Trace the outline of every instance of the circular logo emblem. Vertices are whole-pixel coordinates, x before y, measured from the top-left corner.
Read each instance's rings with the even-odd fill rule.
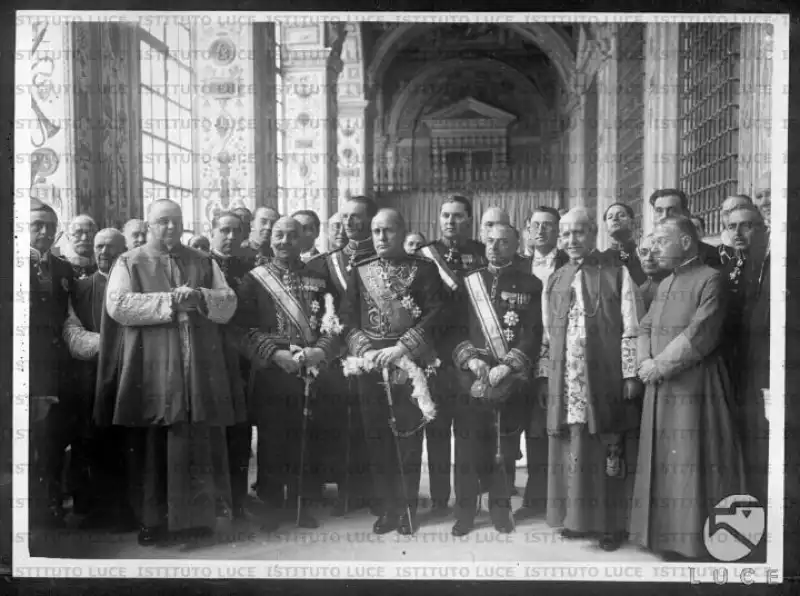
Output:
[[[703,535],[705,545],[710,555],[720,561],[731,562],[737,561],[749,555],[761,541],[765,532],[765,510],[755,497],[748,495],[732,495],[723,499],[714,507],[705,523]]]

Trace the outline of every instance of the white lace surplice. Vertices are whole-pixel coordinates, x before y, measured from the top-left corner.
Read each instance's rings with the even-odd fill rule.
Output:
[[[586,314],[582,291],[583,281],[583,271],[579,270],[576,274],[571,285],[571,292],[570,307],[566,332],[564,378],[565,404],[567,411],[567,424],[583,424],[587,423],[586,409],[587,405],[586,358]]]

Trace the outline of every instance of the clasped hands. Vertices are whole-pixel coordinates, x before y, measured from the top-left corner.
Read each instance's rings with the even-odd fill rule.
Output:
[[[363,357],[368,361],[373,363],[377,368],[382,369],[388,368],[398,362],[403,356],[407,356],[409,353],[405,347],[396,345],[377,350],[370,350],[364,353]]]
[[[311,347],[307,347],[302,349],[302,357],[298,359],[288,350],[277,350],[273,355],[273,362],[286,373],[291,374],[297,374],[300,370],[301,366],[308,368],[318,367],[325,360],[325,353],[321,348]]]
[[[512,369],[507,364],[500,364],[492,368],[485,362],[477,358],[473,358],[468,363],[468,368],[477,378],[489,383],[492,387],[496,387],[501,383],[512,373]]]
[[[658,384],[663,380],[663,376],[658,367],[653,359],[647,359],[640,364],[638,371],[638,375],[642,382],[646,384]]]
[[[174,289],[172,293],[174,298],[177,311],[182,312],[188,312],[197,311],[200,309],[202,298],[202,294],[199,290],[191,288],[185,285],[183,285]]]

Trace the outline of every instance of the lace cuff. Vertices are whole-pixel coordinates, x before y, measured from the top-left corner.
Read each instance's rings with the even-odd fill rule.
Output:
[[[353,329],[347,336],[345,341],[347,345],[348,351],[352,356],[361,357],[368,351],[372,349],[372,344],[368,337],[361,330]]]
[[[547,378],[549,375],[549,346],[547,343],[543,342],[541,346],[539,358],[537,374],[537,378]]]
[[[417,327],[412,327],[403,334],[398,341],[398,344],[404,346],[408,351],[411,358],[416,359],[420,358],[425,352],[427,348],[427,344],[425,338],[425,333]]]
[[[623,338],[621,346],[621,362],[623,379],[637,378],[637,342],[636,338]]]
[[[532,366],[532,362],[524,352],[516,348],[512,348],[508,353],[504,359],[503,364],[505,364],[511,368],[513,372],[522,374],[528,378]]]
[[[224,324],[230,321],[236,311],[237,303],[237,299],[235,293],[230,288],[220,289],[214,289],[198,288],[202,295],[205,308],[203,314],[211,321],[218,324]]]
[[[84,328],[77,316],[74,313],[70,304],[68,317],[64,324],[62,336],[68,347],[69,352],[72,357],[84,361],[91,361],[95,360],[99,352],[99,346],[100,338],[99,333],[88,331]]]
[[[463,370],[468,370],[468,363],[479,355],[477,350],[470,341],[464,341],[459,343],[453,351],[452,357],[456,368]]]
[[[172,322],[174,318],[173,298],[171,293],[167,292],[137,293],[124,291],[108,291],[106,302],[108,313],[118,324],[125,326],[138,326],[161,325]]]

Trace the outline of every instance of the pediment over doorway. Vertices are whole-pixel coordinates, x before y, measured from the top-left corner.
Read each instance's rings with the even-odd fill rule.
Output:
[[[468,97],[428,115],[421,120],[432,130],[475,129],[505,129],[518,118],[515,115],[471,97]]]

